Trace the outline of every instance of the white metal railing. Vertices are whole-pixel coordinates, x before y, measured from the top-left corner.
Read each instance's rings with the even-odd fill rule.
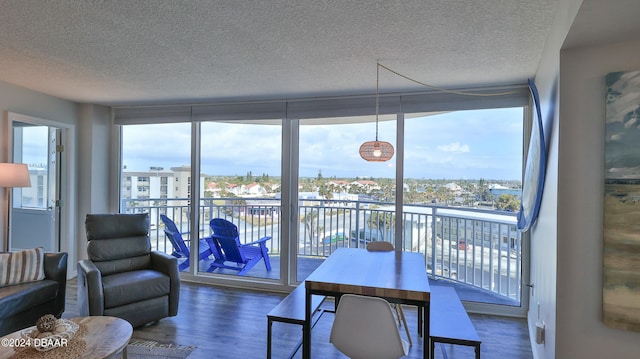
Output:
[[[497,294],[520,303],[522,263],[522,244],[520,232],[516,228],[515,213],[457,207],[445,207],[429,205],[405,205],[403,209],[403,230],[402,247],[404,251],[419,252],[424,254],[430,276],[461,282]],[[328,257],[337,247],[351,247],[364,248],[369,241],[388,241],[395,244],[395,206],[391,203],[384,203],[369,201],[304,199],[299,201],[298,210],[299,218],[298,257]],[[252,242],[266,235],[273,238],[267,242],[271,255],[280,255],[280,200],[260,198],[204,198],[199,205],[200,238],[210,233],[209,219],[222,217],[237,225],[243,242]],[[189,233],[189,199],[171,199],[156,198],[122,200],[121,213],[149,213],[151,218],[150,234],[153,248],[168,253],[174,251],[164,235],[160,214],[165,214],[172,219],[183,233]]]

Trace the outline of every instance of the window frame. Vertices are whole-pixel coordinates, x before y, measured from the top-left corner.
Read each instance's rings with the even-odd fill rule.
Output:
[[[219,284],[276,290],[296,285],[297,271],[294,247],[298,244],[288,240],[295,236],[297,224],[299,151],[299,128],[301,119],[320,118],[335,118],[355,116],[373,116],[375,107],[373,95],[273,101],[263,101],[138,107],[130,106],[113,108],[114,124],[120,128],[121,137],[123,125],[190,122],[192,127],[191,177],[195,179],[191,184],[191,231],[200,227],[197,205],[200,201],[200,167],[201,121],[253,121],[261,119],[282,119],[282,188],[282,217],[290,220],[281,227],[281,275],[278,281],[262,280],[258,278],[240,278],[208,276],[200,274],[193,265],[190,271],[184,274],[185,279]],[[427,92],[380,94],[379,114],[396,114],[396,213],[401,213],[403,205],[404,159],[404,115],[425,112],[448,111],[516,107],[524,107],[523,146],[523,169],[526,156],[531,118],[531,102],[528,87],[524,85],[465,90],[485,96],[465,96],[451,93]],[[524,233],[522,239],[523,246],[522,261],[522,288],[529,277],[528,236]],[[403,226],[402,216],[395,216],[396,246],[402,246]],[[528,307],[528,297],[522,289],[520,312],[525,312]],[[197,241],[192,241],[191,253],[198,253]],[[121,167],[116,175],[120,184],[122,173]],[[501,96],[490,96],[490,94],[508,93]],[[119,184],[118,197],[123,194]],[[493,312],[484,307],[483,312]],[[122,148],[119,155],[122,161]]]

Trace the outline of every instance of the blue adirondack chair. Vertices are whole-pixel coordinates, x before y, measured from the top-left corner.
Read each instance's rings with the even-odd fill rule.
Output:
[[[183,233],[180,232],[173,220],[170,219],[165,215],[161,213],[160,217],[165,226],[164,232],[170,241],[174,249],[172,255],[177,258],[187,258],[179,266],[179,270],[184,270],[188,268],[190,264],[190,250],[183,238]],[[208,259],[212,256],[216,257],[215,250],[210,247],[209,243],[205,238],[201,238],[199,246],[199,260],[204,260]]]
[[[268,255],[268,251],[265,242],[272,238],[269,236],[264,237],[254,242],[243,244],[240,243],[238,230],[236,225],[222,218],[215,218],[210,221],[210,226],[213,233],[208,239],[210,247],[215,249],[221,255],[216,258],[207,271],[211,272],[218,268],[223,268],[237,270],[239,275],[244,275],[261,260],[264,260],[267,271],[271,271],[271,266]],[[235,266],[225,264],[225,262],[234,262]]]

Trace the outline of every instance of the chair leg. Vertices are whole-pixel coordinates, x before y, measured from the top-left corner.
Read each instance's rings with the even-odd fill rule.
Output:
[[[392,302],[392,306],[394,307],[396,313],[396,317],[398,324],[398,326],[402,326],[401,315],[401,309],[399,304],[393,303]]]
[[[412,341],[408,326],[407,325],[407,324],[404,313],[400,304],[396,304],[396,310],[398,311],[399,315],[399,319],[401,319],[403,323],[408,340],[410,345],[412,346]]]
[[[267,271],[269,271],[271,270],[271,266],[268,254],[268,250],[265,244],[263,243],[260,244],[260,248],[262,255],[262,257],[264,260]]]
[[[180,271],[181,271],[188,268],[190,264],[190,261],[188,257],[186,260],[181,263],[178,267]]]
[[[253,266],[259,262],[261,258],[260,257],[257,257],[250,259],[238,273],[238,275],[242,276],[246,274]]]

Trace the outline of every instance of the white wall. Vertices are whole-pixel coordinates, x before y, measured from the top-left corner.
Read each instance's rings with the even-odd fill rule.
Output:
[[[8,112],[12,112],[62,123],[73,125],[77,123],[77,106],[73,102],[67,101],[26,89],[0,81],[0,162],[7,162],[9,159],[9,147],[10,133],[8,117]],[[8,205],[5,190],[0,188],[0,250],[6,250],[6,233],[8,213],[7,212]],[[72,156],[72,162],[76,157]]]
[[[547,153],[547,166],[543,196],[538,220],[530,230],[530,282],[534,286],[529,295],[528,323],[534,358],[564,358],[556,355],[557,338],[556,333],[557,324],[556,315],[558,309],[556,304],[557,292],[556,284],[558,265],[557,244],[559,240],[557,232],[558,220],[558,162],[560,149],[558,101],[558,83],[560,63],[559,51],[583,0],[564,0],[559,2],[551,33],[546,42],[541,61],[535,77],[535,83],[540,95],[541,108]],[[535,344],[535,326],[537,321],[545,324],[545,344]]]
[[[556,358],[636,358],[640,356],[640,333],[607,328],[602,321],[602,271],[604,164],[605,76],[609,72],[629,70],[640,70],[640,41],[605,46],[563,50],[560,59],[560,137],[558,181],[558,249]]]
[[[71,145],[70,167],[73,172],[68,181],[74,196],[68,206],[74,208],[69,233],[60,240],[68,242],[62,246],[68,249],[69,254],[68,265],[70,276],[74,275],[78,257],[86,257],[86,239],[84,228],[84,215],[91,212],[109,213],[117,211],[117,206],[113,210],[113,196],[114,180],[110,176],[114,164],[112,148],[113,144],[113,128],[110,108],[96,105],[81,105],[3,82],[0,82],[0,110],[3,114],[0,118],[0,162],[6,162],[9,158],[9,139],[10,133],[7,112],[11,112],[71,125],[75,127],[74,131],[76,139]],[[4,190],[0,190],[0,250],[6,250],[6,238],[5,238],[8,205]]]
[[[78,204],[78,213],[76,227],[78,231],[77,252],[79,257],[72,263],[76,263],[78,259],[87,257],[86,248],[86,236],[84,222],[86,215],[90,213],[115,213],[118,209],[112,207],[113,200],[111,195],[113,184],[111,173],[112,167],[112,144],[114,140],[112,134],[112,121],[110,108],[96,105],[83,104],[79,106],[78,147],[78,191],[79,195]]]

